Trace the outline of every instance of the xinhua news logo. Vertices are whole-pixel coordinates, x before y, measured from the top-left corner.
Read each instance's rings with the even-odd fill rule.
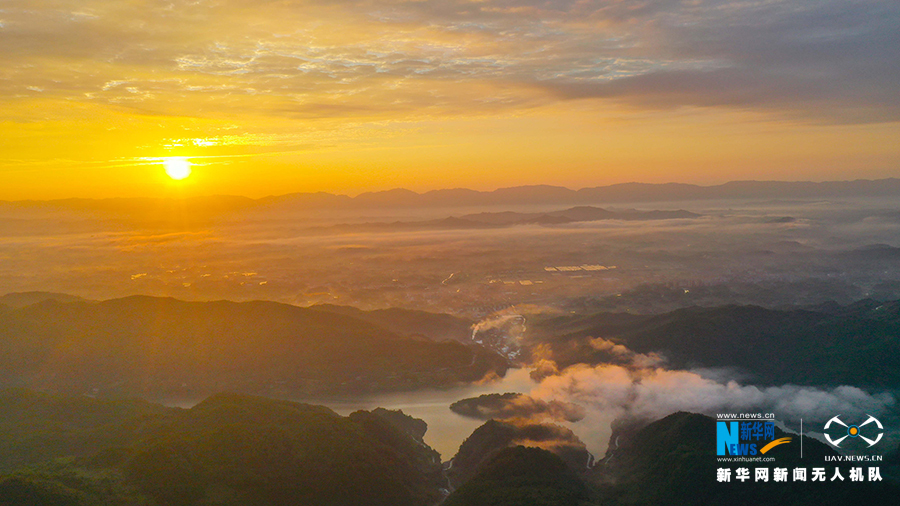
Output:
[[[717,456],[749,456],[764,455],[773,448],[791,441],[790,437],[775,438],[775,430],[774,421],[723,421],[719,420],[717,424]]]

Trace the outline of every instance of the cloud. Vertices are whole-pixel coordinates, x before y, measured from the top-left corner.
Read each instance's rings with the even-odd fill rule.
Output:
[[[641,369],[660,365],[664,363],[665,359],[658,354],[653,352],[646,354],[637,353],[624,346],[602,338],[594,338],[589,340],[590,346],[598,351],[607,353],[615,363],[623,363],[635,368]]]
[[[894,27],[900,16],[900,9],[882,4],[869,11],[850,2],[823,2],[815,9],[787,9],[788,2],[774,2],[784,9],[776,12],[747,12],[744,20],[720,16],[692,23],[686,27],[666,26],[661,34],[674,61],[706,63],[693,68],[663,68],[610,80],[588,79],[544,82],[548,88],[566,98],[617,98],[645,106],[662,108],[679,106],[722,107],[773,112],[789,116],[844,123],[895,121],[900,117],[900,101],[889,85],[900,77],[900,55],[888,49],[900,43],[900,37]],[[885,18],[894,20],[889,24],[884,23]]]
[[[495,419],[500,420],[518,419],[538,421],[548,419],[559,421],[577,422],[585,417],[584,408],[575,404],[552,400],[548,401],[537,400],[527,395],[515,393],[507,393],[505,394],[487,394],[474,398],[464,399],[451,404],[450,409],[459,415],[481,420]]]
[[[836,414],[870,414],[877,416],[892,410],[897,401],[890,393],[870,394],[857,387],[844,386],[828,389],[790,385],[771,387],[760,387],[706,378],[692,371],[676,371],[659,368],[636,370],[616,365],[589,366],[580,364],[568,368],[556,375],[546,377],[530,394],[537,399],[553,399],[574,402],[594,410],[613,413],[620,417],[651,420],[679,411],[713,414],[724,412],[773,412],[779,420],[826,420]]]
[[[720,0],[610,1],[453,0],[403,1],[376,0],[265,2],[234,0],[179,2],[148,0],[127,3],[63,0],[29,1],[13,0],[4,4],[0,43],[0,98],[28,97],[38,87],[44,96],[130,106],[170,114],[207,115],[252,110],[275,117],[396,119],[513,112],[562,101],[587,98],[625,102],[639,107],[666,108],[689,106],[754,110],[819,121],[856,123],[900,120],[900,99],[894,88],[900,74],[899,33],[900,5],[892,1],[825,0],[813,3],[791,0],[764,2]]]
[[[568,452],[580,453],[586,450],[584,443],[569,429],[560,426],[549,424],[515,423],[508,426],[512,428],[512,438],[509,445],[522,445],[543,448],[562,455]]]
[[[663,365],[666,359],[654,351],[646,354],[634,352],[625,346],[603,338],[583,337],[585,338],[571,338],[564,342],[551,345],[547,343],[539,343],[530,349],[531,369],[530,377],[536,381],[560,374],[560,362],[565,367],[584,361],[593,364],[603,364],[620,366],[626,369],[636,371]]]

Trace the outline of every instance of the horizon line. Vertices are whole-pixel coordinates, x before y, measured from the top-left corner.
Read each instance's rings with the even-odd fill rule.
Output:
[[[260,197],[252,197],[234,194],[206,194],[176,197],[172,196],[126,197],[66,197],[46,199],[32,199],[10,200],[0,199],[0,203],[9,204],[46,203],[74,201],[98,201],[143,200],[153,201],[166,200],[186,200],[216,198],[237,198],[257,202],[285,197],[305,195],[326,195],[336,197],[343,197],[353,200],[363,196],[370,196],[390,193],[403,192],[409,195],[423,196],[440,192],[463,191],[478,194],[489,194],[506,190],[537,188],[563,190],[575,193],[588,190],[595,190],[629,186],[660,187],[670,186],[689,187],[699,189],[708,189],[725,187],[729,185],[752,183],[756,184],[813,185],[895,182],[900,181],[900,177],[886,177],[888,178],[869,179],[865,178],[815,181],[807,180],[733,180],[722,183],[706,185],[673,181],[662,183],[652,183],[633,181],[594,186],[587,186],[575,189],[565,186],[549,184],[533,184],[498,187],[491,190],[479,190],[463,187],[437,188],[419,192],[402,187],[361,192],[354,195],[324,191],[301,191],[267,195]]]

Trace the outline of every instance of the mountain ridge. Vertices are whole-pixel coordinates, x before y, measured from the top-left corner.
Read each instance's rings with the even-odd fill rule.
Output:
[[[220,390],[259,393],[291,392],[311,396],[344,392],[413,390],[425,386],[449,385],[478,380],[488,374],[505,374],[507,361],[489,351],[462,341],[466,322],[423,312],[356,313],[336,308],[306,308],[267,301],[236,302],[226,301],[196,302],[140,295],[97,302],[60,302],[49,299],[21,308],[5,308],[0,313],[0,384],[97,395],[136,395],[189,397]],[[442,324],[434,340],[424,336],[421,330],[433,321]],[[394,319],[390,329],[378,323]]]
[[[204,206],[228,210],[289,205],[320,209],[364,209],[370,207],[385,207],[389,208],[494,205],[522,205],[585,204],[633,202],[662,202],[688,200],[776,198],[820,198],[850,196],[887,196],[900,194],[900,178],[870,179],[813,182],[809,181],[763,181],[749,180],[731,181],[716,185],[702,185],[683,183],[648,183],[632,182],[582,188],[575,190],[563,186],[545,185],[528,185],[499,188],[487,191],[462,188],[436,189],[419,193],[403,188],[365,192],[352,196],[323,192],[298,192],[254,198],[232,195],[193,196],[184,198],[154,197],[69,198],[64,199],[0,201],[0,208],[17,207],[22,208],[46,206],[69,209],[97,210],[114,209],[137,203],[147,205],[179,202],[191,206]]]

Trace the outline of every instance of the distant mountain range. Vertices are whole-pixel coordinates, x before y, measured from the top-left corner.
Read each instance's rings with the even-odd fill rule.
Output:
[[[327,233],[349,233],[371,231],[432,230],[483,229],[500,228],[524,225],[558,225],[606,220],[623,220],[634,221],[676,219],[690,219],[700,217],[701,215],[683,210],[665,211],[660,210],[648,211],[629,210],[616,212],[592,206],[579,206],[564,210],[541,213],[522,213],[509,211],[501,212],[485,212],[435,220],[415,221],[400,221],[385,223],[344,224],[308,229],[312,232]]]
[[[294,193],[257,199],[235,196],[213,196],[178,199],[149,198],[67,199],[44,201],[0,201],[0,211],[37,209],[66,211],[73,210],[142,217],[149,220],[184,219],[201,220],[234,212],[254,210],[278,213],[339,210],[483,207],[541,205],[591,205],[729,199],[791,199],[865,197],[887,197],[900,195],[900,179],[891,179],[824,182],[740,181],[711,186],[673,183],[660,184],[628,183],[574,190],[558,186],[540,185],[503,188],[492,191],[479,191],[467,189],[445,189],[418,193],[404,189],[362,193],[354,197],[324,193]]]

